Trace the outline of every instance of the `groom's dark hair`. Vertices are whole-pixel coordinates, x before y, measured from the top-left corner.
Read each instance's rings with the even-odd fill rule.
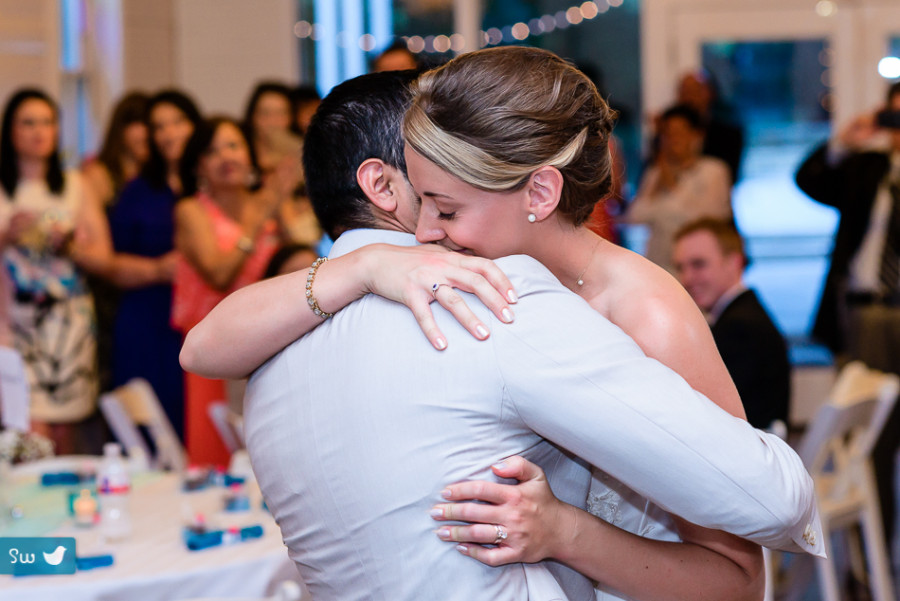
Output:
[[[357,183],[356,175],[359,165],[367,159],[375,158],[406,173],[406,166],[403,153],[402,118],[411,101],[409,86],[419,74],[415,71],[391,71],[360,76],[342,83],[333,89],[322,101],[311,122],[304,140],[303,160],[307,189],[316,215],[325,232],[334,239],[344,231],[356,228],[373,227],[376,223],[372,214],[371,204]]]

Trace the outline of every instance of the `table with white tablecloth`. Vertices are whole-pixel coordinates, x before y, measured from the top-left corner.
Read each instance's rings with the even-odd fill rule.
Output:
[[[172,601],[202,597],[264,597],[286,579],[300,581],[299,575],[282,542],[280,531],[269,513],[262,508],[258,489],[252,482],[248,487],[252,504],[250,511],[226,512],[223,508],[224,487],[212,486],[196,492],[182,492],[181,478],[175,474],[150,472],[134,477],[130,503],[134,531],[126,540],[114,543],[103,540],[99,527],[82,528],[75,525],[67,510],[68,493],[78,487],[41,487],[37,475],[17,480],[5,493],[25,513],[19,518],[0,522],[0,537],[44,536],[75,537],[78,557],[110,553],[114,559],[113,566],[77,572],[72,575],[14,577],[0,574],[0,601],[105,601],[109,600]],[[257,539],[195,551],[188,551],[182,536],[184,527],[196,514],[204,514],[211,529],[262,525],[263,536]]]

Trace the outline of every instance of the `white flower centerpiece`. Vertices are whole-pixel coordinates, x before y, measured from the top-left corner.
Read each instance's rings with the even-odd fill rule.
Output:
[[[0,463],[15,464],[53,456],[54,452],[54,446],[51,440],[41,435],[31,432],[22,432],[12,429],[0,430]]]

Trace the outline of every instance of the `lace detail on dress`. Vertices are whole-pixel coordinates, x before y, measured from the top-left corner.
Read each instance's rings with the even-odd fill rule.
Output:
[[[596,516],[613,525],[618,525],[621,520],[619,513],[619,505],[622,499],[620,495],[613,490],[607,489],[600,493],[590,490],[587,500],[587,509],[591,514]]]
[[[630,532],[644,537],[665,540],[681,540],[672,536],[674,532],[671,528],[670,519],[668,515],[649,501],[601,470],[595,469],[593,473],[593,481],[587,499],[586,508],[590,513],[611,524]]]

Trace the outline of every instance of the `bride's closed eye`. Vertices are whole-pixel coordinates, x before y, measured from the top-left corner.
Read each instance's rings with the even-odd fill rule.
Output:
[[[440,220],[449,221],[454,219],[456,215],[456,212],[446,213],[442,212],[438,212],[438,217]]]

